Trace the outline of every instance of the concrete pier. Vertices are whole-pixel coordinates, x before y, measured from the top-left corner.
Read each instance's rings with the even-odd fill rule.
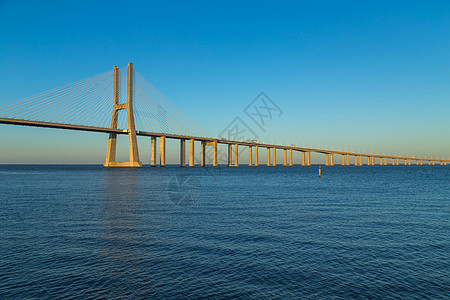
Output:
[[[259,166],[259,156],[258,158],[259,152],[259,147],[257,146],[255,146],[255,166]]]
[[[273,160],[272,166],[276,166],[276,149],[274,146],[273,151],[273,158],[272,156]]]
[[[306,152],[307,160],[307,166],[310,166],[311,165],[310,160],[310,152]]]
[[[306,157],[306,153],[304,152],[302,152],[302,161],[301,165],[304,166],[306,165],[305,161],[306,163],[305,155]]]
[[[150,149],[151,155],[151,167],[155,167],[156,165],[156,137],[151,137],[151,145]]]
[[[165,167],[166,161],[166,138],[165,136],[161,136],[160,139],[160,167]]]
[[[214,140],[213,143],[213,167],[217,167],[218,165],[218,153],[217,149],[218,145],[217,140]]]
[[[284,157],[283,166],[287,166],[287,149],[284,149]]]
[[[232,145],[230,144],[228,144],[228,166],[232,166]]]
[[[180,167],[185,167],[185,141],[186,141],[185,139],[181,139],[180,142]]]
[[[270,149],[268,146],[267,151],[267,166],[271,166],[271,160]]]
[[[238,145],[237,143],[233,146],[235,147],[234,151],[235,149],[234,166],[236,166],[237,168],[238,164]]]
[[[253,159],[252,150],[252,146],[249,146],[249,166],[253,166]]]
[[[205,167],[206,160],[205,153],[206,143],[205,141],[201,141],[201,167]]]
[[[193,167],[195,166],[194,157],[194,146],[195,140],[193,139],[189,139],[189,167]]]

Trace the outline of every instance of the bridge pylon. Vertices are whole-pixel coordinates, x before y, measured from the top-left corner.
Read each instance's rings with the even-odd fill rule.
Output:
[[[133,65],[130,61],[128,65],[127,84],[127,102],[119,105],[119,70],[117,66],[114,66],[113,98],[113,109],[110,129],[117,129],[118,125],[118,112],[123,109],[127,110],[129,145],[129,162],[116,162],[116,153],[117,133],[110,133],[109,138],[107,152],[104,167],[142,167],[142,163],[140,162],[139,155],[136,133],[133,109]]]

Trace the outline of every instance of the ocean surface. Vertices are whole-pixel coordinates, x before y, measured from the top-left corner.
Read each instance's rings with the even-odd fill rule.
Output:
[[[450,166],[347,166],[322,167],[322,178],[318,179],[318,166],[302,167],[177,168],[105,169],[100,166],[7,166],[0,166],[0,299],[106,298],[111,299],[205,298],[280,299],[304,298],[321,299],[413,299],[450,299]]]

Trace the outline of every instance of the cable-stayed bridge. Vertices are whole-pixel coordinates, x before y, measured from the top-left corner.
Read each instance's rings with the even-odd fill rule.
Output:
[[[194,148],[195,142],[200,142],[200,166],[205,167],[207,163],[206,147],[212,146],[212,156],[209,163],[214,167],[218,167],[218,144],[227,144],[226,162],[228,166],[238,166],[239,147],[248,147],[249,166],[259,166],[259,148],[265,148],[267,152],[267,166],[276,166],[276,150],[282,150],[284,158],[283,166],[293,166],[293,151],[301,152],[301,166],[311,166],[311,153],[320,153],[326,156],[326,165],[335,165],[335,155],[341,155],[341,165],[350,165],[350,156],[354,165],[363,165],[363,158],[367,161],[367,165],[375,165],[375,159],[382,165],[387,165],[389,158],[391,165],[399,165],[401,160],[406,165],[411,165],[412,160],[416,165],[433,164],[446,165],[450,160],[415,157],[350,152],[261,143],[254,141],[244,141],[210,137],[199,127],[181,112],[138,73],[133,70],[133,64],[130,63],[125,74],[116,67],[110,72],[103,73],[8,105],[0,108],[0,124],[5,124],[107,133],[109,137],[104,167],[143,167],[139,155],[137,136],[151,137],[151,166],[157,166],[156,159],[157,155],[156,144],[159,138],[159,166],[164,167],[166,163],[166,139],[180,139],[180,166],[186,166],[186,141],[188,141],[189,154],[188,164],[190,168],[195,166]],[[129,161],[123,162],[116,161],[116,153],[117,135],[128,135],[129,153]]]

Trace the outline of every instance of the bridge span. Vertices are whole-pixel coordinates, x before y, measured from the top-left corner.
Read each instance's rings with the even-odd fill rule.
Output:
[[[335,166],[335,155],[341,155],[341,165],[346,166],[352,165],[361,166],[364,158],[368,165],[375,165],[377,160],[380,165],[388,165],[388,158],[391,165],[399,165],[401,160],[406,165],[410,165],[414,161],[416,165],[431,164],[447,165],[448,159],[436,159],[421,157],[397,156],[328,150],[322,149],[262,143],[254,141],[243,141],[166,133],[151,132],[136,130],[135,126],[133,108],[133,64],[129,62],[127,81],[127,102],[119,105],[119,73],[118,68],[114,66],[113,96],[111,123],[110,128],[70,124],[11,118],[0,118],[0,124],[39,127],[104,133],[109,134],[107,153],[104,167],[143,167],[140,159],[136,136],[151,137],[151,158],[150,165],[153,167],[157,165],[156,158],[156,144],[158,138],[160,157],[159,166],[163,168],[166,164],[166,139],[176,139],[180,141],[180,166],[185,168],[186,141],[188,141],[189,155],[188,167],[195,167],[194,146],[196,141],[201,143],[200,160],[200,167],[206,167],[206,146],[212,146],[212,167],[218,167],[218,144],[227,144],[227,166],[239,166],[238,147],[248,147],[249,159],[249,166],[259,166],[259,158],[260,148],[266,149],[267,155],[267,166],[276,166],[276,156],[277,150],[283,150],[283,166],[294,166],[293,155],[294,151],[300,152],[302,158],[300,164],[304,166],[311,166],[311,153],[320,153],[326,156],[326,166]],[[117,135],[129,135],[129,162],[116,162],[116,147]],[[127,110],[128,129],[118,129],[118,114],[120,110]],[[351,163],[349,157],[353,158]]]

